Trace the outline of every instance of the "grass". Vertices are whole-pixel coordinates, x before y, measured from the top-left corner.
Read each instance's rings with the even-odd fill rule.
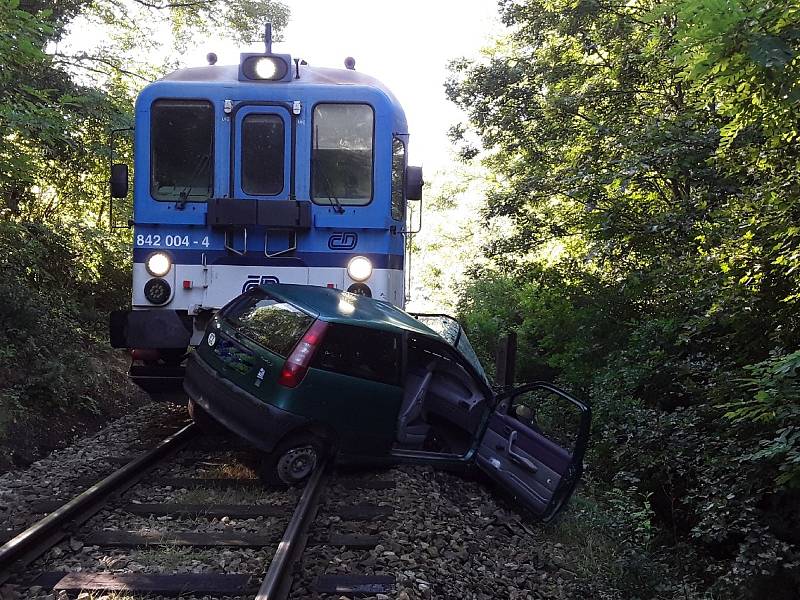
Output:
[[[227,464],[214,466],[209,469],[205,472],[208,477],[215,478],[248,479],[255,479],[257,477],[254,471],[248,467],[240,463],[225,463]]]
[[[208,487],[193,488],[179,493],[176,498],[176,502],[188,504],[256,504],[276,501],[276,496],[274,491],[260,489]],[[280,492],[280,496],[285,497],[285,492]]]
[[[136,550],[131,553],[131,561],[146,565],[156,566],[166,572],[176,572],[181,565],[188,566],[189,561],[198,561],[202,562],[211,558],[213,551],[205,550],[199,552],[196,548],[174,545],[160,545]]]
[[[649,542],[649,514],[632,500],[621,496],[594,498],[590,492],[572,497],[570,507],[560,518],[541,528],[549,552],[557,566],[571,573],[579,580],[596,583],[600,589],[606,589],[612,597],[622,598],[683,599],[688,600],[700,597],[689,587],[684,586],[671,559],[653,551]]]

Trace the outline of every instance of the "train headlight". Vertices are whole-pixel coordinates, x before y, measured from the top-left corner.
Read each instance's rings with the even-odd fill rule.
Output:
[[[241,64],[241,72],[245,79],[257,80],[280,81],[287,77],[289,67],[287,61],[280,56],[251,56],[245,58]]]
[[[366,281],[371,276],[373,268],[371,262],[368,258],[361,256],[356,256],[350,260],[347,266],[347,272],[350,278],[356,281],[361,282]]]
[[[145,267],[149,274],[155,277],[163,277],[168,273],[172,265],[171,258],[165,253],[161,252],[157,252],[150,255],[145,262]]]
[[[144,294],[146,299],[151,303],[157,305],[162,305],[168,302],[171,294],[171,288],[168,282],[163,279],[155,278],[147,281],[144,287]]]

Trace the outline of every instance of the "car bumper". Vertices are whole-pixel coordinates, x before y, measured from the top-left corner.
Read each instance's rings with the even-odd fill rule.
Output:
[[[186,374],[183,385],[188,396],[226,428],[260,449],[268,452],[272,451],[279,441],[288,433],[307,424],[309,420],[275,407],[260,400],[221,377],[193,352],[187,361]]]

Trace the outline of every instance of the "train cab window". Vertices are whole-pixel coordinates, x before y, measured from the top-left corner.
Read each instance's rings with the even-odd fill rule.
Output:
[[[213,195],[213,178],[214,108],[210,102],[198,100],[158,100],[151,106],[151,162],[150,189],[153,199],[165,201],[205,201]]]
[[[366,205],[371,201],[372,191],[374,114],[371,106],[363,104],[317,104],[314,109],[312,139],[312,198],[317,204]]]
[[[274,114],[250,114],[245,117],[242,123],[242,173],[242,189],[245,193],[253,195],[274,195],[280,193],[284,186],[284,143],[285,139],[283,118]]]
[[[402,220],[405,212],[404,191],[405,155],[405,145],[402,140],[394,137],[392,148],[392,166],[391,211],[393,220]]]

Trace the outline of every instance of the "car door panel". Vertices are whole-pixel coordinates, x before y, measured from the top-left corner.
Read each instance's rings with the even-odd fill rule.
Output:
[[[549,520],[564,506],[579,480],[589,432],[590,414],[589,408],[554,386],[544,383],[537,383],[523,386],[501,397],[480,442],[476,457],[477,466],[515,497],[525,507],[542,520]],[[551,440],[535,426],[528,425],[508,414],[512,399],[518,395],[539,388],[553,392],[578,408],[582,414],[574,448],[570,451]]]
[[[557,488],[565,465],[569,463],[569,455],[560,448],[552,448],[552,443],[548,440],[527,435],[508,422],[513,420],[504,415],[494,414],[490,420],[489,426],[478,454],[479,465],[494,479],[501,481],[508,479],[518,487],[522,488],[521,492],[534,502],[539,510],[543,510]]]

